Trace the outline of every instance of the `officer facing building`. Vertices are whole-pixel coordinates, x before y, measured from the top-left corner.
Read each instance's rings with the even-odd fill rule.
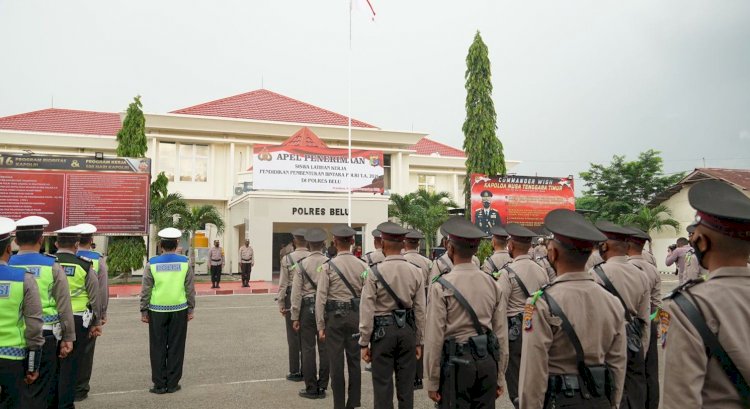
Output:
[[[403,247],[403,240],[408,231],[395,223],[387,222],[379,224],[378,229],[382,235],[385,260],[370,267],[370,272],[364,282],[360,312],[360,342],[362,359],[366,362],[372,362],[372,376],[374,395],[374,408],[393,408],[393,376],[395,370],[397,406],[403,409],[413,407],[413,391],[417,360],[421,357],[425,315],[425,294],[423,288],[423,273],[400,254]]]
[[[498,271],[513,260],[509,253],[507,248],[508,240],[508,232],[500,225],[494,226],[489,230],[492,236],[492,245],[494,250],[493,254],[487,257],[481,269],[486,273],[491,275],[496,279]]]
[[[697,225],[692,236],[691,245],[700,264],[709,271],[709,278],[690,281],[667,297],[663,307],[669,314],[669,320],[662,330],[667,330],[666,341],[664,392],[663,408],[667,409],[702,408],[747,408],[750,403],[750,389],[748,385],[750,370],[746,343],[750,336],[750,305],[747,301],[750,290],[750,268],[747,264],[750,253],[750,199],[733,187],[723,182],[712,180],[697,183],[691,187],[688,195],[689,203],[697,212],[696,217]]]
[[[292,326],[291,311],[291,293],[299,261],[308,256],[310,253],[307,248],[307,244],[304,238],[305,233],[305,229],[298,228],[292,231],[293,241],[295,250],[283,256],[280,263],[280,268],[279,291],[276,299],[281,315],[285,318],[289,361],[289,372],[286,379],[290,381],[297,382],[303,380],[301,370],[301,345],[299,332],[295,331]]]
[[[425,352],[426,384],[429,396],[441,409],[472,407],[494,408],[495,400],[503,393],[505,368],[508,356],[505,304],[501,290],[494,282],[493,278],[481,271],[471,261],[485,233],[465,220],[445,227],[449,239],[447,252],[455,263],[451,273],[441,277],[430,288],[425,339]]]
[[[410,230],[406,235],[404,241],[404,247],[405,251],[403,255],[405,259],[419,268],[423,275],[425,295],[426,295],[429,284],[429,278],[432,262],[426,257],[422,256],[419,252],[420,242],[424,237],[422,233],[416,230]],[[414,387],[415,390],[419,390],[423,388],[423,364],[422,359],[417,359],[417,366]]]
[[[76,339],[76,335],[69,288],[65,273],[55,257],[41,254],[44,228],[50,224],[46,219],[38,216],[29,216],[16,221],[16,242],[19,247],[18,253],[10,258],[8,265],[22,267],[34,273],[39,291],[43,312],[42,317],[44,342],[38,380],[28,387],[30,408],[45,408],[56,405],[58,377],[61,361],[69,356],[73,349],[73,343]]]
[[[27,384],[32,384],[38,379],[41,360],[41,350],[44,343],[42,332],[42,307],[37,284],[33,274],[24,268],[10,267],[7,263],[10,258],[12,235],[16,228],[13,220],[0,216],[0,288],[5,296],[0,299],[0,387],[3,393],[0,403],[4,408],[19,409],[32,407],[32,403],[27,400]]]
[[[336,225],[331,230],[334,237],[333,242],[336,248],[336,256],[324,263],[318,281],[315,311],[316,322],[320,340],[325,342],[330,365],[330,379],[333,396],[334,409],[356,408],[361,406],[361,375],[360,356],[358,342],[351,336],[359,331],[359,309],[363,280],[367,273],[367,265],[351,253],[351,248],[354,244],[355,230],[346,225]],[[344,361],[347,366],[349,384],[347,389],[344,373]]]
[[[148,324],[151,368],[153,386],[149,391],[156,394],[173,393],[181,389],[179,382],[182,376],[188,322],[193,319],[195,304],[194,273],[190,268],[188,258],[176,253],[178,241],[183,234],[180,230],[173,228],[166,228],[158,232],[162,254],[151,258],[144,268],[140,301],[141,321]]]
[[[453,263],[446,251],[445,253],[433,261],[429,282],[431,283],[435,281],[437,277],[449,273],[453,267]],[[452,216],[445,222],[441,226],[439,230],[444,239],[449,235],[445,229],[447,225],[465,220],[464,216]],[[480,265],[480,260],[474,255],[472,257],[472,261],[479,269]]]
[[[620,302],[595,282],[591,274],[583,269],[595,243],[606,240],[605,236],[581,215],[567,209],[557,209],[545,216],[544,226],[555,235],[547,247],[549,260],[557,272],[557,279],[527,301],[524,312],[524,330],[519,389],[520,409],[532,409],[561,407],[587,409],[611,409],[619,404],[625,379],[626,349],[624,310]]]
[[[376,229],[372,231],[372,233],[375,250],[367,253],[363,256],[363,260],[370,266],[374,264],[378,263],[384,260],[385,256],[382,249],[383,245],[380,231]]]
[[[492,194],[489,190],[485,190],[480,193],[482,204],[482,208],[476,210],[474,215],[475,217],[475,225],[487,234],[485,235],[490,235],[490,230],[493,226],[502,225],[502,220],[498,212],[491,207]]]

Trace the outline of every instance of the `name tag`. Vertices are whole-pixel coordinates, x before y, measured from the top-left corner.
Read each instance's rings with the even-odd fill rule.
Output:
[[[0,283],[0,298],[8,298],[10,295],[10,287],[11,287],[10,283]]]
[[[157,272],[176,272],[181,271],[181,264],[179,263],[167,263],[163,264],[156,264],[155,268]]]
[[[74,276],[76,271],[76,270],[75,266],[63,266],[63,269],[67,277],[68,276]]]
[[[36,267],[32,266],[30,267],[26,267],[29,272],[34,273],[32,274],[36,277],[34,278],[39,278],[40,276],[41,269],[40,267]]]

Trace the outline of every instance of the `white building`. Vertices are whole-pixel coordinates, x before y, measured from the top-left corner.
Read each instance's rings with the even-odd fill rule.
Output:
[[[247,236],[256,252],[256,264],[252,279],[272,280],[272,272],[277,266],[280,247],[288,241],[291,228],[298,226],[328,226],[348,221],[344,214],[317,215],[313,212],[295,212],[294,208],[347,209],[347,195],[338,193],[251,190],[253,145],[278,145],[302,129],[307,128],[330,148],[346,148],[348,117],[266,90],[258,90],[162,114],[146,112],[146,132],[149,142],[148,156],[152,159],[152,176],[164,171],[170,179],[169,191],[181,193],[191,205],[213,204],[224,214],[226,229],[222,235],[208,228],[209,239],[219,238],[226,252],[228,267],[237,272],[237,250]],[[428,139],[425,133],[385,130],[358,120],[352,120],[352,149],[378,150],[384,152],[385,194],[355,193],[352,202],[352,225],[360,231],[364,249],[371,249],[371,230],[387,218],[388,193],[406,194],[419,188],[448,192],[461,202],[466,160],[463,151]],[[63,154],[115,154],[117,132],[124,114],[60,109],[45,109],[38,111],[0,118],[0,151]],[[508,171],[517,165],[518,161],[506,161]]]

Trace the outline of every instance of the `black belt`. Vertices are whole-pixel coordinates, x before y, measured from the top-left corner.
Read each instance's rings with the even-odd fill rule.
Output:
[[[388,315],[386,316],[375,316],[374,319],[374,325],[377,326],[388,326],[395,325],[395,321],[392,315]]]
[[[253,260],[251,259],[242,259],[240,260],[250,262]]]
[[[352,305],[351,301],[340,301],[330,300],[332,301],[327,301],[326,306],[326,311],[345,310],[352,310]]]
[[[302,298],[302,305],[304,305],[312,303],[314,304],[315,302],[315,296],[313,295],[314,296],[310,296]]]
[[[567,391],[580,391],[580,384],[579,378],[577,374],[564,374],[562,375],[550,375],[549,380],[549,388],[556,393]]]
[[[471,348],[469,343],[463,343],[461,344],[456,344],[456,354],[457,356],[461,356],[466,355],[471,353]]]
[[[220,259],[211,259],[211,261],[216,262],[223,261]]]

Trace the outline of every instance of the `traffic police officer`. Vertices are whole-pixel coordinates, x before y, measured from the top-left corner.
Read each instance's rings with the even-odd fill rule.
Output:
[[[162,254],[151,258],[144,268],[140,304],[141,320],[149,325],[149,336],[150,356],[153,386],[149,391],[156,394],[173,393],[181,389],[179,382],[182,376],[188,322],[193,319],[195,304],[194,273],[190,268],[188,258],[175,252],[183,232],[174,228],[166,228],[158,232]]]
[[[690,205],[697,211],[696,219],[698,223],[692,237],[691,244],[700,265],[709,270],[708,278],[691,281],[676,290],[664,304],[664,309],[670,314],[667,327],[663,408],[668,409],[703,408],[747,408],[750,404],[750,389],[748,383],[750,376],[750,356],[747,352],[747,341],[750,337],[750,305],[747,301],[750,293],[750,268],[746,265],[750,252],[750,199],[737,189],[721,181],[712,180],[697,183],[690,188],[688,198]]]
[[[363,260],[369,265],[372,265],[380,262],[384,260],[385,256],[382,249],[383,245],[380,231],[376,229],[372,231],[372,233],[375,250],[367,253],[363,256]]]
[[[322,266],[328,260],[323,254],[324,244],[327,234],[322,228],[311,228],[306,231],[304,237],[310,249],[310,254],[297,262],[291,295],[291,317],[294,330],[300,332],[302,359],[302,373],[305,384],[305,389],[299,391],[299,396],[311,399],[324,399],[329,381],[329,362],[325,343],[318,336],[315,308],[315,298],[319,278],[322,274]],[[319,357],[319,365],[316,365],[316,344]]]
[[[371,272],[365,279],[360,310],[360,342],[362,359],[366,362],[372,362],[372,375],[374,395],[374,408],[379,409],[393,407],[393,376],[395,370],[396,392],[399,408],[413,408],[413,390],[417,359],[421,358],[425,315],[425,299],[423,275],[419,268],[410,263],[400,254],[403,247],[403,240],[408,231],[395,223],[386,222],[379,225],[378,229],[382,235],[385,260],[370,267]]]
[[[487,234],[486,235],[490,234],[490,230],[493,226],[502,225],[502,221],[498,212],[491,207],[492,193],[488,190],[483,190],[480,195],[482,200],[482,208],[475,210],[475,225]]]
[[[301,345],[299,332],[295,331],[292,326],[291,311],[291,293],[299,261],[308,256],[310,253],[307,248],[307,244],[304,238],[306,230],[299,228],[292,231],[294,247],[294,251],[283,256],[280,263],[281,267],[280,269],[279,290],[276,300],[281,314],[284,318],[286,323],[286,330],[289,360],[289,372],[286,377],[287,380],[295,382],[302,381],[303,379],[301,371]]]
[[[502,226],[498,225],[493,227],[489,230],[492,235],[492,244],[494,251],[485,261],[482,267],[482,271],[495,277],[496,277],[501,268],[512,261],[512,257],[507,249],[508,239],[508,233]]]
[[[632,233],[627,229],[608,221],[600,220],[595,225],[608,239],[599,244],[599,253],[606,262],[593,268],[592,273],[596,281],[619,299],[625,309],[626,324],[628,339],[628,362],[622,402],[619,408],[645,408],[646,392],[645,365],[645,356],[648,349],[650,336],[650,319],[651,303],[650,299],[651,287],[647,274],[627,261],[628,245],[626,241]]]
[[[44,343],[42,332],[42,307],[37,284],[32,273],[24,268],[10,267],[7,263],[11,255],[11,246],[12,234],[15,230],[15,221],[0,216],[0,290],[3,295],[0,299],[0,387],[2,391],[0,398],[0,407],[12,409],[32,408],[32,402],[27,401],[27,385],[36,381],[39,375],[39,367],[41,359],[41,350]]]
[[[19,247],[18,253],[10,258],[8,264],[12,266],[23,267],[34,274],[38,285],[43,312],[42,316],[44,343],[39,371],[39,379],[28,387],[30,403],[28,408],[46,408],[55,404],[57,397],[58,374],[61,362],[72,352],[76,335],[69,288],[65,273],[55,257],[39,254],[44,240],[43,235],[44,229],[49,223],[46,219],[38,216],[29,216],[16,221],[16,242]]]
[[[449,273],[453,267],[453,263],[446,251],[433,262],[429,282],[432,283],[437,279],[436,277]],[[447,238],[448,235],[445,229],[449,224],[465,220],[464,216],[452,216],[445,222],[441,226],[439,230],[444,239]],[[481,266],[478,258],[474,255],[472,257],[472,261],[478,268]]]
[[[426,257],[422,256],[419,252],[420,240],[424,238],[423,234],[416,230],[409,230],[404,239],[404,247],[405,251],[403,255],[405,259],[419,268],[423,275],[425,295],[426,295],[429,284],[429,278],[432,262]],[[419,390],[423,388],[423,363],[421,357],[417,362],[417,366],[415,378],[414,389]]]
[[[555,236],[548,244],[548,258],[557,272],[557,279],[527,300],[524,313],[524,330],[519,389],[521,409],[532,409],[561,407],[587,409],[611,409],[619,404],[624,383],[626,362],[626,344],[624,310],[620,302],[595,282],[591,274],[583,269],[595,242],[606,240],[605,236],[581,215],[566,209],[558,209],[550,212],[545,218],[544,225]]]
[[[510,264],[505,265],[499,272],[497,282],[507,304],[504,308],[506,312],[508,324],[508,344],[509,358],[505,377],[507,382],[509,398],[516,408],[518,407],[518,393],[522,340],[522,324],[523,314],[527,299],[540,288],[548,283],[548,278],[544,269],[531,259],[528,253],[533,237],[537,235],[532,231],[516,223],[509,223],[504,227],[510,237],[509,250],[513,260]]]
[[[329,359],[331,384],[335,409],[353,408],[361,406],[361,370],[358,344],[352,335],[358,332],[359,322],[359,306],[363,280],[367,273],[367,265],[351,253],[351,248],[354,244],[355,231],[347,225],[338,225],[331,228],[336,249],[336,256],[325,263],[319,276],[316,296],[315,317],[320,340],[324,341]],[[349,383],[347,400],[344,366],[345,357]]]
[[[60,363],[58,386],[58,408],[73,408],[78,372],[85,355],[89,341],[101,335],[99,298],[100,294],[97,276],[89,259],[84,259],[76,255],[79,238],[82,230],[80,226],[70,226],[56,231],[57,237],[56,245],[58,249],[56,257],[67,277],[75,326],[76,337],[71,354]]]
[[[439,278],[438,282],[430,285],[430,289],[425,338],[425,368],[427,375],[426,383],[429,397],[441,408],[494,407],[495,401],[503,392],[506,365],[508,357],[505,303],[500,287],[494,285],[493,279],[474,265],[471,261],[485,233],[465,220],[445,227],[449,238],[447,252],[455,263],[451,273]],[[464,362],[452,365],[451,360]],[[476,323],[471,316],[476,315]]]

